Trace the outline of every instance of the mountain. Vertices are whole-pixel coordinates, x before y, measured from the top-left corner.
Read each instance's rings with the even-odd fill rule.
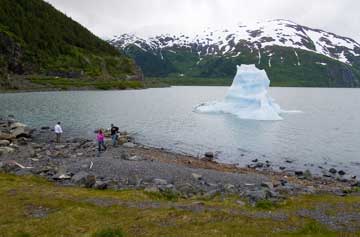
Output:
[[[141,80],[142,76],[141,72],[132,59],[122,54],[112,46],[105,41],[99,38],[82,26],[53,7],[47,2],[40,0],[0,0],[0,86],[4,87],[8,86],[20,75],[39,75],[68,78],[97,79],[107,80],[116,79],[136,79]]]
[[[233,77],[236,70],[236,65],[243,64],[255,64],[258,68],[266,70],[271,80],[272,85],[285,86],[349,87],[360,87],[360,45],[355,40],[318,29],[314,29],[286,20],[271,20],[250,25],[238,25],[234,27],[217,29],[207,28],[200,32],[195,33],[161,34],[148,37],[143,37],[133,34],[121,34],[108,41],[122,52],[131,57],[142,67],[145,76],[154,77],[189,77],[216,78]]]

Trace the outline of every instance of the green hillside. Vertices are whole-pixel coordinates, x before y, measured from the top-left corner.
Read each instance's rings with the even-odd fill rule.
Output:
[[[93,34],[85,28],[53,7],[49,4],[41,0],[0,0],[0,72],[1,84],[3,87],[11,83],[12,78],[17,78],[16,75],[39,75],[49,77],[76,78],[117,80],[122,79],[142,79],[140,70],[137,67],[133,60],[121,54],[113,47]]]

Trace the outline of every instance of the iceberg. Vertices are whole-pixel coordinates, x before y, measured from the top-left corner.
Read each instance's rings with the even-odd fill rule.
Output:
[[[232,84],[223,100],[204,103],[197,105],[194,109],[195,112],[206,113],[226,113],[235,115],[241,119],[262,120],[283,120],[280,115],[282,111],[280,107],[268,94],[268,90],[270,85],[270,81],[265,71],[257,69],[254,65],[242,65],[237,67],[237,71]]]

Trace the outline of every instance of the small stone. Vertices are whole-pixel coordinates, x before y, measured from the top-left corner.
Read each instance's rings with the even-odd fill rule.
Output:
[[[225,184],[224,186],[225,190],[230,191],[234,191],[235,190],[235,186],[232,184]]]
[[[340,170],[339,169],[338,174],[342,176],[346,174],[346,172],[342,170]]]
[[[354,187],[360,187],[360,181],[358,181],[354,183],[351,185]]]
[[[66,145],[57,145],[56,144],[55,149],[60,150],[66,148]]]
[[[146,192],[152,193],[156,193],[160,192],[159,188],[152,186],[154,187],[147,187],[143,190]]]
[[[192,173],[192,177],[196,180],[201,180],[202,179],[202,175],[194,173]]]
[[[214,190],[211,190],[205,193],[204,196],[209,198],[213,198],[214,197],[219,193],[220,193],[220,191],[216,189],[212,189]]]
[[[30,149],[29,152],[31,158],[37,157],[35,156],[37,155],[35,150],[34,149]]]
[[[75,154],[80,157],[84,155],[84,154],[79,152],[80,153]]]
[[[172,184],[168,184],[164,187],[167,189],[173,189],[174,187],[174,185]]]
[[[267,199],[270,195],[267,191],[263,190],[257,190],[253,191],[247,191],[245,195],[245,196],[249,198],[249,200],[253,205],[257,202],[261,200],[263,200]]]
[[[241,207],[245,206],[246,204],[246,203],[240,200],[237,200],[236,203],[238,205]]]
[[[303,176],[304,174],[304,172],[302,171],[295,171],[295,175],[298,176]]]
[[[337,173],[337,170],[334,168],[330,168],[329,171],[330,173],[335,174]]]
[[[57,174],[52,178],[55,180],[66,180],[71,179],[71,176],[70,176],[66,174]]]
[[[206,152],[205,155],[205,157],[210,158],[214,158],[214,153],[212,152]]]
[[[138,156],[133,156],[125,158],[130,161],[139,161],[144,160],[142,157]]]
[[[272,182],[263,182],[262,181],[261,186],[269,189],[273,189],[274,186]]]
[[[255,159],[251,161],[255,163],[258,162],[258,159]]]
[[[285,170],[287,168],[282,166],[278,168],[281,170]]]
[[[139,181],[137,177],[131,176],[129,177],[128,177],[127,181],[128,185],[135,186],[137,186],[139,183]]]

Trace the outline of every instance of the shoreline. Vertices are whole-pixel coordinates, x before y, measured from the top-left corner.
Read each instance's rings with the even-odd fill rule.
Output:
[[[304,194],[321,194],[325,193],[343,196],[356,191],[360,186],[359,180],[339,180],[334,177],[318,177],[302,171],[284,171],[280,172],[261,166],[256,165],[246,168],[240,168],[235,165],[218,163],[213,154],[209,152],[200,158],[189,155],[179,154],[159,148],[149,147],[136,143],[132,137],[125,133],[120,135],[119,140],[120,145],[112,147],[107,139],[108,149],[97,158],[96,145],[93,140],[82,138],[70,138],[60,144],[39,141],[48,139],[52,133],[49,128],[42,129],[41,132],[36,132],[36,141],[31,138],[31,130],[24,125],[14,123],[10,131],[17,131],[18,137],[10,138],[0,146],[0,171],[22,175],[37,175],[64,186],[79,186],[88,188],[121,190],[128,189],[140,189],[150,192],[168,193],[186,198],[196,196],[211,197],[219,194],[223,195],[234,194],[247,199],[254,205],[261,200],[276,202],[294,196]],[[0,119],[0,127],[3,131],[0,135],[2,141],[6,127],[6,121]]]

